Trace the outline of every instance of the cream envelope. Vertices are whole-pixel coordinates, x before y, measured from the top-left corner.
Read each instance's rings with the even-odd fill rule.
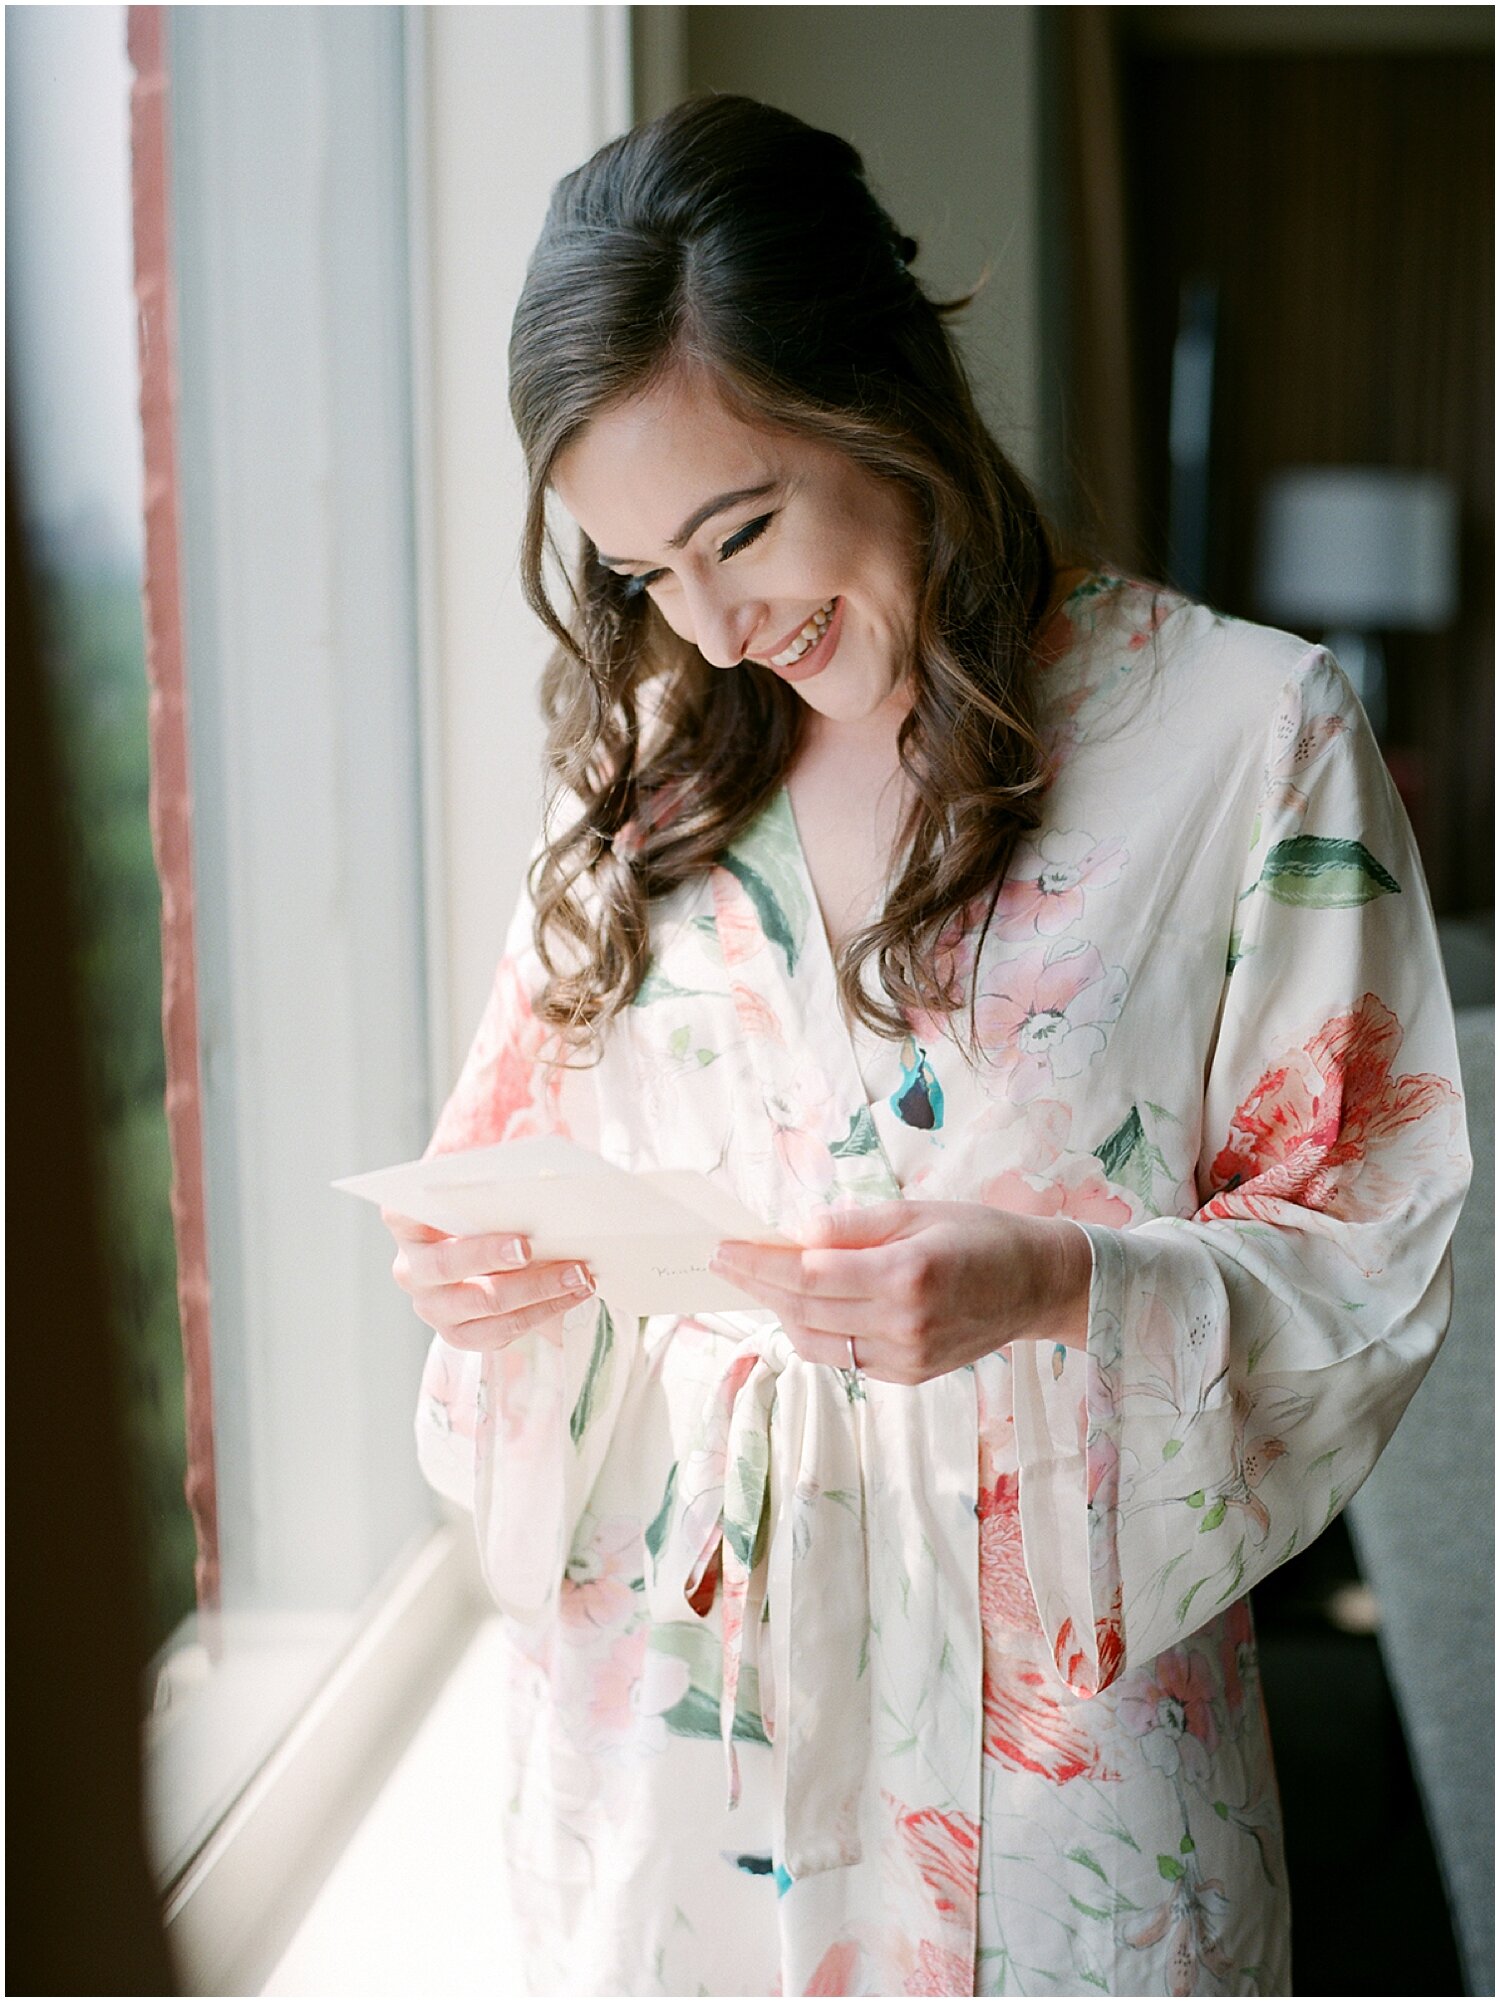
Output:
[[[508,1231],[528,1238],[533,1260],[578,1259],[589,1265],[601,1294],[615,1309],[633,1314],[690,1313],[759,1308],[759,1302],[708,1270],[708,1261],[721,1239],[787,1242],[702,1173],[688,1170],[624,1171],[590,1150],[554,1136],[541,1136],[402,1164],[335,1181],[334,1185],[451,1235]]]

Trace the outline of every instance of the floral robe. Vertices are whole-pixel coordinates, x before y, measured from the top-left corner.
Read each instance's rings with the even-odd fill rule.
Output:
[[[1449,1314],[1448,1242],[1469,1172],[1450,1009],[1414,843],[1361,710],[1326,652],[1127,579],[1090,577],[1047,628],[1037,668],[1054,775],[1040,826],[1015,859],[977,963],[977,1068],[939,1019],[917,1019],[900,1045],[848,1028],[787,795],[781,791],[717,867],[655,908],[652,970],[593,1070],[551,1069],[528,1003],[538,977],[525,906],[434,1148],[565,1131],[626,1168],[699,1168],[787,1232],[817,1206],[907,1197],[979,1202],[1075,1222],[1093,1246],[1086,1353],[1023,1340],[913,1390],[802,1362],[767,1312],[633,1321],[589,1301],[561,1329],[478,1357],[432,1341],[416,1423],[427,1479],[474,1512],[483,1568],[508,1633],[506,1853],[537,1993],[896,1995],[1289,1993],[1287,1881],[1247,1591],[1321,1532],[1363,1480],[1436,1350]],[[956,925],[944,946],[957,972],[973,974],[977,938]]]

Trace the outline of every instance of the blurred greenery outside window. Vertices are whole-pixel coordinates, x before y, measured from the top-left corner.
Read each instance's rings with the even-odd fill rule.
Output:
[[[145,1640],[156,1651],[195,1609],[195,1527],[185,1497],[184,1367],[177,1302],[161,1015],[160,897],[150,840],[148,706],[141,593],[142,481],[130,197],[129,88],[125,7],[8,8],[5,16],[7,367],[10,457],[34,576],[36,607],[62,768],[79,952],[78,973],[125,1412],[148,1597]]]
[[[54,561],[38,567],[39,610],[67,786],[66,804],[80,948],[79,983],[94,1102],[109,1276],[119,1334],[128,1444],[134,1464],[147,1592],[148,1645],[155,1650],[195,1608],[195,1531],[184,1493],[186,1462],[183,1355],[177,1302],[161,1016],[160,896],[149,834],[147,692],[139,579],[109,565]]]

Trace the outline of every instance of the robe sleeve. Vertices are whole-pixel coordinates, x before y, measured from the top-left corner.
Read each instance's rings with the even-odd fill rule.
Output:
[[[1190,1634],[1317,1536],[1364,1480],[1436,1352],[1451,1311],[1449,1242],[1469,1176],[1454,1030],[1432,914],[1409,826],[1359,705],[1331,657],[1314,648],[1283,688],[1267,743],[1238,901],[1225,926],[1228,970],[1206,1076],[1194,1215],[1160,1217],[1123,1230],[1084,1224],[1094,1254],[1086,1342],[1055,1384],[1043,1344],[1013,1344],[1021,1519],[1028,1571],[1059,1675],[1086,1698]]]
[[[529,1334],[502,1348],[477,1351],[455,1348],[434,1333],[424,1366],[415,1419],[418,1465],[432,1488],[474,1516],[481,1569],[498,1608],[524,1620],[541,1619],[554,1605],[576,1525],[602,1461],[622,1400],[638,1330],[596,1298],[569,1310],[558,1332]],[[428,1156],[552,1133],[592,1146],[596,1142],[592,1069],[558,1064],[555,1039],[533,1010],[545,976],[532,947],[532,906],[522,893],[479,1027],[428,1146]]]

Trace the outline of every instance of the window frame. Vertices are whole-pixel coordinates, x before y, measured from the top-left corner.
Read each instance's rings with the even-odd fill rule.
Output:
[[[225,1606],[200,1626],[211,1646],[255,1637],[265,1678],[303,1677],[290,1726],[222,1813],[179,1814],[176,1856],[157,1851],[168,1933],[189,1992],[255,1992],[486,1610],[470,1521],[427,1496],[427,1533],[405,1544],[334,1633],[314,1610],[305,1635],[257,1610],[276,1550],[296,1535],[297,1482],[245,1449],[245,1425],[286,1423],[285,1389],[235,1362],[226,1320],[256,1248],[277,1245],[275,1208],[254,1213],[256,1164],[274,1157],[253,1092],[266,1041],[254,1032],[255,989],[292,965],[259,859],[276,837],[269,695],[251,685],[246,665],[276,659],[274,594],[321,564],[324,593],[358,625],[360,589],[342,531],[357,508],[386,514],[364,537],[364,579],[414,560],[400,643],[365,624],[366,647],[385,645],[387,711],[402,644],[416,663],[407,727],[416,745],[410,803],[385,845],[414,863],[387,963],[417,969],[394,1043],[410,1057],[391,1102],[392,1053],[361,1047],[358,1010],[346,1008],[334,1173],[419,1148],[477,1018],[539,810],[541,733],[534,692],[544,648],[514,573],[522,474],[490,328],[505,324],[551,183],[629,118],[629,21],[625,7],[461,9],[261,9],[259,60],[247,60],[241,9],[168,10],[177,305],[189,357],[221,371],[212,386],[183,375],[182,588],[189,665],[240,651],[239,710],[200,673],[189,699],[197,849],[203,1076]],[[296,356],[297,316],[255,315],[249,267],[270,196],[238,121],[264,114],[309,176],[331,165],[348,198],[378,162],[359,161],[358,96],[389,109],[394,76],[404,137],[380,239],[316,256],[317,215],[280,188],[276,240],[333,316],[395,299],[409,377],[360,382],[335,344]],[[355,1519],[416,1473],[409,1432],[422,1337],[387,1278],[388,1245],[372,1213],[330,1193],[346,1301],[342,1352],[326,1369],[385,1374],[356,1446],[317,1471]],[[338,467],[320,516],[300,493],[254,488],[267,410],[248,416],[247,376],[284,369],[308,391],[282,442],[295,464],[301,423],[358,436],[390,398],[380,453]],[[229,1754],[237,1731],[229,1681],[215,1669],[179,1704],[145,1756],[158,1784],[187,1787],[194,1743]],[[365,803],[345,760],[342,841],[382,839]],[[216,260],[217,318],[182,284],[195,259]],[[407,1141],[380,1149],[362,1115],[373,1080],[387,1129],[405,1122]],[[259,1524],[261,1545],[236,1549],[236,1508]],[[254,764],[245,734],[258,735],[259,793],[229,757]],[[250,1326],[276,1323],[266,1292],[243,1310]],[[271,60],[266,35],[300,43],[300,56]],[[509,767],[499,785],[484,744],[504,744]],[[326,1315],[299,1324],[336,1348]],[[334,756],[339,734],[325,715],[322,753]],[[193,451],[216,424],[214,464]],[[239,1079],[223,1072],[234,1028]],[[307,80],[341,90],[342,110]],[[350,434],[350,398],[366,399]]]

